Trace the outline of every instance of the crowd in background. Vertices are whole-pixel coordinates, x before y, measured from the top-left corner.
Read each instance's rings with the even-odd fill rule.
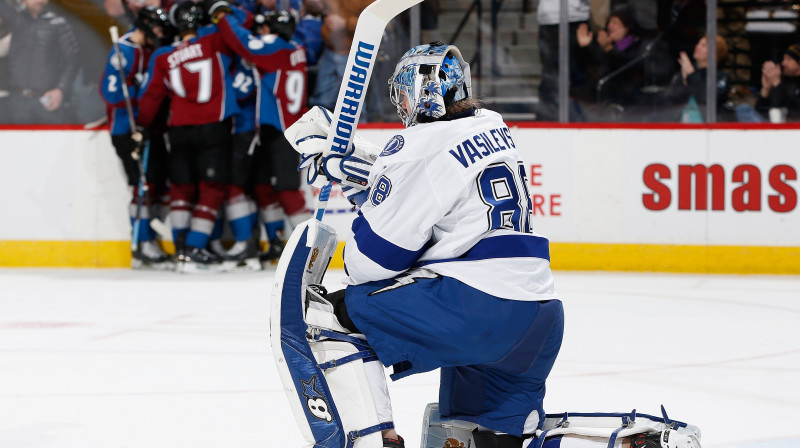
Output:
[[[107,32],[110,25],[118,24],[123,32],[131,27],[139,11],[145,6],[159,6],[168,11],[174,0],[105,0],[100,4],[93,4],[94,0],[71,2],[44,0],[0,0],[0,123],[31,124],[88,123],[102,118],[104,107],[96,88],[110,44]],[[337,74],[341,72],[350,45],[348,36],[352,34],[359,14],[371,1],[365,0],[243,0],[238,5],[253,13],[280,10],[291,12],[297,22],[297,40],[302,42],[308,54],[309,75],[308,82],[310,103],[332,108],[339,85]],[[404,23],[389,24],[382,44],[374,77],[385,83],[394,68],[392,64],[408,45],[407,16]],[[370,92],[363,120],[393,121],[394,110],[380,100],[385,91],[383,84],[379,92]]]
[[[661,1],[570,0],[569,19],[570,121],[675,122],[705,122],[706,74],[710,60],[706,30],[706,2],[693,0]],[[797,119],[800,98],[797,44],[799,40],[797,2],[776,2],[727,5],[724,0],[718,2],[718,33],[714,39],[716,46],[716,121],[781,121]],[[557,120],[559,0],[541,0],[538,5],[539,47],[542,64],[542,81],[539,87],[540,103],[538,113],[543,120]]]
[[[570,121],[649,121],[668,122],[704,120],[706,71],[705,4],[700,0],[569,0],[570,98]],[[157,5],[168,10],[175,0],[101,0],[74,2],[63,0],[0,0],[0,123],[88,123],[102,117],[103,106],[93,89],[110,42],[103,33],[113,22],[129,28],[141,7]],[[766,121],[795,120],[798,115],[797,51],[791,46],[800,42],[797,11],[793,2],[772,2],[726,7],[726,0],[720,0],[717,45],[718,82],[717,87],[718,121]],[[332,107],[349,44],[348,34],[354,27],[358,14],[371,0],[241,0],[241,6],[255,13],[264,10],[288,10],[297,18],[299,38],[307,49],[309,70],[309,103]],[[536,8],[539,54],[529,54],[531,59],[539,58],[541,66],[536,120],[557,120],[558,64],[558,29],[560,0],[523,1],[524,8]],[[392,21],[385,35],[372,83],[384,83],[393,68],[392,63],[410,43],[408,14]],[[422,5],[423,39],[437,25],[438,14],[447,8],[468,8],[470,1],[425,0]],[[382,99],[383,87],[369,90],[364,121],[394,121],[393,112]]]

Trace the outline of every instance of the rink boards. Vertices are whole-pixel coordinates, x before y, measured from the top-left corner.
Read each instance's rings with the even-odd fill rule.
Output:
[[[550,238],[552,264],[555,269],[800,274],[800,207],[798,203],[800,160],[800,129],[742,129],[588,128],[570,127],[548,128],[520,125],[510,130],[525,165],[532,197],[534,231]],[[107,131],[7,128],[0,130],[0,177],[5,188],[0,198],[0,266],[120,267],[129,265],[127,203],[130,194]],[[354,214],[340,194],[334,194],[325,219],[345,240]],[[389,140],[399,129],[370,126],[361,132],[376,143]],[[332,264],[341,266],[340,256]]]

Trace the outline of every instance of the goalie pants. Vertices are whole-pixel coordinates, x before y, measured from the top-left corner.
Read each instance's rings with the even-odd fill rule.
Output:
[[[509,300],[492,296],[449,277],[439,276],[434,278],[418,278],[403,286],[391,279],[347,287],[345,296],[347,312],[385,366],[394,366],[393,381],[412,374],[441,368],[439,403],[442,417],[469,421],[493,430],[517,436],[533,431],[544,419],[543,401],[546,381],[560,348],[563,332],[563,307],[559,300],[538,302]]]

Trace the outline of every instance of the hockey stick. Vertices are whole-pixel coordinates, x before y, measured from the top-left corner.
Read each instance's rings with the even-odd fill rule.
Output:
[[[342,82],[337,99],[326,147],[323,153],[323,157],[339,154],[345,156],[351,152],[351,145],[366,96],[367,90],[384,30],[389,21],[404,11],[421,2],[423,0],[377,0],[372,3],[360,14],[354,34]],[[328,201],[333,182],[330,182],[321,189],[317,202],[316,220],[321,221]]]
[[[144,201],[144,194],[146,194],[148,213],[150,220],[150,227],[158,233],[163,239],[168,239],[172,237],[168,227],[156,217],[152,212],[152,202],[149,193],[149,189],[145,172],[147,164],[147,156],[140,157],[141,142],[137,142],[137,146],[132,154],[132,158],[137,161],[140,173],[139,188],[139,197]],[[117,26],[110,26],[109,31],[110,35],[117,60],[117,68],[120,78],[120,82],[124,98],[131,133],[136,132],[136,126],[134,117],[132,101],[130,95],[127,84],[127,78],[124,72],[124,61],[119,44],[119,34]],[[131,247],[134,252],[138,243],[138,232],[142,206],[137,197],[137,209],[134,224],[134,234]],[[149,153],[149,142],[147,142],[145,151]]]
[[[137,196],[136,217],[133,226],[133,233],[131,243],[131,251],[137,251],[139,240],[139,232],[141,225],[141,214],[146,193],[148,189],[146,179],[145,170],[148,162],[150,146],[150,142],[149,140],[144,143],[144,148],[142,157],[136,158],[139,166],[140,175],[137,192]],[[151,211],[148,203],[148,215]],[[150,220],[154,217],[150,216]]]
[[[127,84],[127,78],[124,72],[124,60],[119,45],[119,34],[117,26],[110,26],[109,31],[117,60],[117,67],[120,77],[120,82],[123,94],[131,132],[135,132],[136,127],[134,118],[132,102],[130,98],[130,95]]]

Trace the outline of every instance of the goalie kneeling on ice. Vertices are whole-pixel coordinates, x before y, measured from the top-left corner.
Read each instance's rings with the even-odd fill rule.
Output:
[[[576,413],[548,414],[542,426],[531,438],[526,440],[527,448],[701,448],[699,427],[669,419],[662,405],[662,417],[643,414],[637,414],[635,409],[630,413]],[[420,448],[482,448],[481,438],[485,429],[473,423],[460,420],[441,419],[437,402],[426,405]],[[496,448],[503,448],[502,435],[497,438],[500,442]]]

